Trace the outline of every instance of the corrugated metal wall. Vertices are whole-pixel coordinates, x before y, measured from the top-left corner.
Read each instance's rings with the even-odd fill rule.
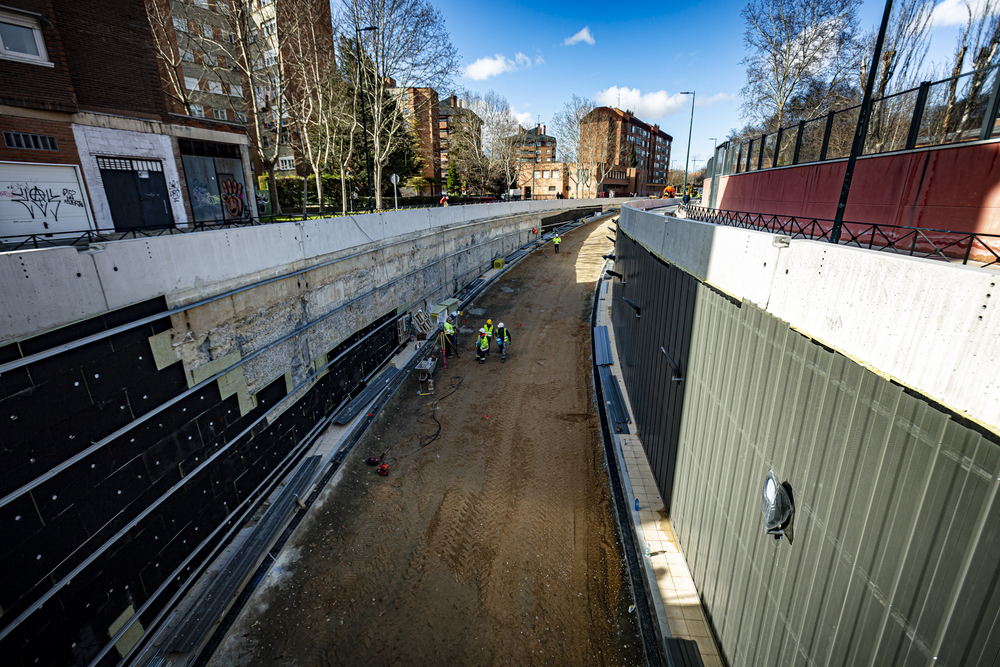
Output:
[[[667,503],[673,526],[730,665],[993,665],[1000,654],[1000,595],[997,590],[1000,560],[1000,449],[995,439],[916,395],[801,335],[749,302],[737,303],[653,256],[619,231],[616,268],[629,282],[616,286],[613,307],[617,344],[641,437]],[[779,542],[763,534],[759,496],[769,468],[792,486],[796,508],[792,539]],[[679,408],[668,365],[652,361],[663,339],[683,356],[683,406]],[[641,319],[620,297],[629,297],[643,308]]]

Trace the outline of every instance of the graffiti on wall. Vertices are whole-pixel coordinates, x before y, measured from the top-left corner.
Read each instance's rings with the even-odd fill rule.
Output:
[[[5,198],[24,207],[33,221],[38,216],[42,221],[46,229],[49,226],[47,220],[51,215],[53,221],[58,222],[58,210],[63,201],[60,195],[55,193],[52,188],[42,188],[29,183],[9,183],[6,189],[0,191],[0,198]],[[75,196],[75,191],[65,190],[63,192],[72,192],[71,199],[72,205],[76,205]]]
[[[257,210],[259,215],[270,215],[270,198],[269,191],[258,189],[256,192],[256,198]]]
[[[171,180],[168,184],[168,195],[171,201],[175,203],[181,203],[181,193],[178,181],[176,180]]]
[[[245,206],[243,185],[237,181],[233,180],[226,180],[221,183],[222,189],[222,199],[226,218],[230,220],[239,220],[248,216],[249,212]]]

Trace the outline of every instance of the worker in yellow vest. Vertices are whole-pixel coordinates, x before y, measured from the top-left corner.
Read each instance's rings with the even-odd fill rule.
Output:
[[[484,363],[489,350],[489,339],[484,328],[479,329],[479,337],[477,341],[476,352],[478,361],[480,364]]]
[[[559,246],[561,242],[561,237],[558,235],[556,235],[553,240],[554,247],[555,249],[555,253],[559,253]]]
[[[511,337],[508,330],[502,322],[500,322],[497,327],[496,333],[497,345],[501,353],[501,361],[505,362],[508,348],[511,342]]]
[[[490,345],[493,335],[493,330],[494,328],[491,319],[488,319],[486,325],[482,328],[485,333],[487,346],[486,349],[488,355],[490,350]]]
[[[449,316],[444,323],[443,328],[445,339],[446,354],[450,356],[452,352],[458,353],[456,333],[456,330],[452,322],[452,318]]]

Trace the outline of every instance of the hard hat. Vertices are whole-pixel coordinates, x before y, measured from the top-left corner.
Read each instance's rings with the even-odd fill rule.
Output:
[[[479,333],[485,334],[486,333],[485,328],[480,328]]]
[[[487,322],[488,325],[492,325],[492,320],[490,319],[488,319]]]
[[[497,325],[498,327],[499,328],[504,328],[504,324],[501,322]]]

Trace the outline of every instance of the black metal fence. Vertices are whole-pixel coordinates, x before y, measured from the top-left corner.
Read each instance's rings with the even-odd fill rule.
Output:
[[[972,262],[984,267],[1000,264],[1000,235],[844,221],[842,225],[839,244],[861,248],[952,262],[960,260],[963,265]],[[689,218],[710,223],[765,231],[797,238],[829,241],[834,220],[745,212],[689,206],[687,214]]]
[[[998,114],[1000,103],[1000,64],[934,82],[924,82],[918,87],[873,100],[870,122],[861,155],[869,155],[934,146],[986,140],[1000,137]],[[716,175],[722,176],[759,170],[845,158],[849,156],[857,124],[860,104],[792,125],[738,144],[723,143],[715,152]]]

